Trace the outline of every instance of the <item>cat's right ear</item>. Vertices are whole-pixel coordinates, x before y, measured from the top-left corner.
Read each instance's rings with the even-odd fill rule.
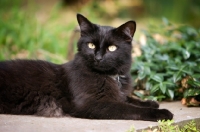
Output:
[[[126,40],[127,41],[132,41],[132,36],[133,38],[136,28],[136,22],[134,21],[129,21],[125,23],[117,28],[116,31],[120,34],[121,34],[122,37],[123,35]]]
[[[77,14],[77,20],[79,24],[81,32],[81,36],[82,35],[85,33],[87,33],[94,30],[95,29],[95,25],[90,22],[87,18],[80,14]]]

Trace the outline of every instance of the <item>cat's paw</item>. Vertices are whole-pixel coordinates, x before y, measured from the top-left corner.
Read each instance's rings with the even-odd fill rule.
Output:
[[[169,110],[165,109],[159,109],[155,114],[156,116],[156,120],[169,120],[173,119],[173,115]]]
[[[158,102],[149,100],[145,101],[147,102],[149,107],[152,108],[157,108],[155,109],[159,108],[159,106]]]

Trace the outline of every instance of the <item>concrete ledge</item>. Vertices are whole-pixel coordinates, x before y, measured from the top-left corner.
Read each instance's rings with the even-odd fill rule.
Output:
[[[142,121],[124,120],[95,120],[81,119],[69,117],[57,118],[48,118],[42,117],[28,116],[6,115],[0,115],[0,132],[45,132],[43,131],[50,132],[78,132],[76,131],[85,132],[126,132],[131,126],[135,126],[136,130],[140,131],[149,127],[150,126],[158,126],[157,122]],[[172,102],[168,103],[161,103],[160,108],[165,108],[169,109],[173,114],[174,112],[174,121],[180,125],[184,125],[189,121],[195,119],[199,126],[200,124],[200,107],[191,107],[189,108],[184,106],[179,102]]]

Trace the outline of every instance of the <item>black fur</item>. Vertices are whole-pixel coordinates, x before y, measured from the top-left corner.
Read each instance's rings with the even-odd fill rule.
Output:
[[[145,102],[129,97],[131,90],[131,79],[130,75],[131,59],[131,51],[132,47],[131,43],[136,27],[135,21],[129,21],[117,28],[105,26],[100,26],[92,23],[82,15],[78,14],[77,17],[81,32],[81,36],[78,45],[78,52],[76,55],[74,60],[65,64],[59,65],[44,61],[38,60],[22,60],[6,61],[0,62],[0,114],[36,115],[50,117],[59,117],[68,115],[81,118],[100,119],[120,119],[143,120],[155,121],[163,119],[172,119],[173,117],[172,113],[165,109],[158,109],[159,105],[153,101],[145,101]],[[112,52],[108,50],[108,46],[113,45],[117,46],[117,50]],[[88,48],[88,43],[92,43],[95,45],[95,49]]]

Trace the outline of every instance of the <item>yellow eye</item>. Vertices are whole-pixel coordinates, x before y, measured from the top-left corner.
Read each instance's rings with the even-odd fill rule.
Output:
[[[108,50],[112,52],[116,50],[118,48],[114,45],[112,45],[108,47]]]
[[[88,47],[91,49],[95,49],[95,45],[92,43],[88,43]]]

